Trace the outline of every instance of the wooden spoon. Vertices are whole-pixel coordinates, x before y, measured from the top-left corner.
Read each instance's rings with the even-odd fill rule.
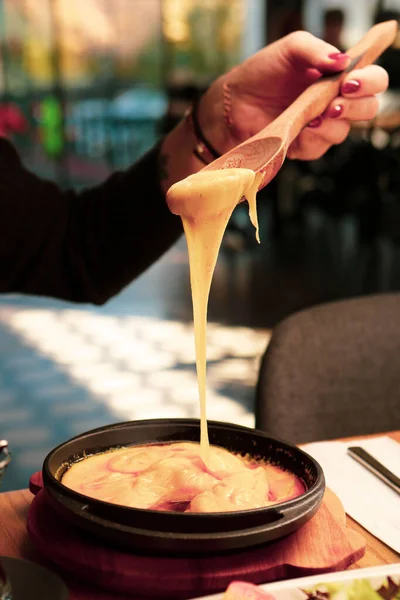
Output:
[[[372,63],[392,44],[396,36],[398,28],[398,21],[392,20],[375,25],[369,31],[354,47],[346,52],[352,59],[349,66],[342,72],[332,75],[322,76],[318,81],[311,85],[276,119],[258,133],[214,161],[202,170],[212,170],[230,168],[246,168],[264,174],[259,186],[260,190],[273,179],[280,169],[286,156],[288,147],[306,125],[324,112],[330,103],[339,94],[341,82],[347,73],[356,67],[362,67]]]

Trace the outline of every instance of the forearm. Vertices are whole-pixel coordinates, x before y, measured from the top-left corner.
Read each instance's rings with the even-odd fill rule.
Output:
[[[182,231],[180,219],[170,213],[159,185],[157,169],[158,149],[155,149],[125,172],[115,174],[102,184],[78,194],[72,191],[63,192],[53,183],[40,179],[23,167],[11,145],[0,139],[0,292],[18,292],[56,297],[79,302],[103,303],[117,293],[159,258],[178,238]]]
[[[170,213],[165,200],[165,193],[172,184],[201,169],[205,165],[193,154],[197,141],[189,119],[184,119],[155,149],[125,172],[115,174],[102,184],[78,194],[72,191],[63,192],[53,183],[42,180],[24,168],[12,147],[4,139],[0,141],[0,292],[18,292],[59,297],[77,302],[103,303],[122,289],[160,257],[178,238],[182,231],[181,219]],[[220,152],[224,152],[228,141],[222,118],[222,96],[219,86],[214,84],[200,101],[198,117],[205,135]]]

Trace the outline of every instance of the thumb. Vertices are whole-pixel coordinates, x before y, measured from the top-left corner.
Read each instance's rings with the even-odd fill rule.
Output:
[[[287,59],[293,66],[297,70],[316,69],[321,72],[333,72],[340,71],[346,68],[351,60],[348,55],[340,51],[334,46],[316,37],[310,33],[305,31],[299,31],[289,35],[281,40],[284,45],[282,49]]]

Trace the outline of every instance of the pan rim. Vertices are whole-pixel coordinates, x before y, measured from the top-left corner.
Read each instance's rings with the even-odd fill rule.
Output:
[[[301,501],[305,502],[321,488],[321,478],[325,489],[325,480],[322,468],[314,458],[296,445],[271,435],[263,431],[240,425],[218,421],[208,420],[208,427],[221,427],[237,432],[251,433],[255,436],[268,440],[277,445],[281,445],[286,449],[294,450],[298,453],[312,465],[316,472],[314,483],[301,494],[295,498],[264,507],[235,511],[191,513],[179,513],[172,511],[166,511],[129,507],[96,499],[73,490],[61,482],[52,472],[49,466],[50,461],[57,453],[67,446],[85,437],[114,430],[135,427],[153,427],[157,425],[173,424],[180,425],[199,426],[199,420],[192,418],[162,418],[158,419],[148,419],[120,422],[100,427],[81,433],[58,445],[48,453],[44,460],[42,471],[44,482],[50,481],[52,486],[56,488],[60,494],[66,496],[75,501],[79,500],[85,504],[89,502],[95,506],[106,508],[120,509],[127,514],[140,513],[148,516],[157,515],[173,515],[177,519],[182,518],[186,520],[199,521],[212,518],[220,520],[221,518],[226,519],[234,515],[238,517],[247,515],[270,514],[278,512],[283,509],[287,511],[298,506]],[[102,453],[120,446],[116,444],[96,453]],[[193,441],[183,439],[179,441]],[[128,446],[136,445],[133,443]]]

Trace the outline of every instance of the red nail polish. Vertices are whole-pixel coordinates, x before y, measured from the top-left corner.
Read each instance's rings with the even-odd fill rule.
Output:
[[[309,121],[308,127],[315,128],[319,127],[321,125],[322,121],[322,117],[318,116],[320,117],[318,117],[314,119],[310,122]]]
[[[328,59],[329,58],[336,61],[343,60],[346,58],[350,58],[349,57],[346,53],[340,52],[335,52],[337,53],[332,53],[328,55]]]
[[[361,85],[359,81],[357,80],[350,80],[345,82],[342,86],[342,93],[349,94],[353,93],[359,90]]]
[[[331,118],[337,118],[342,114],[343,110],[343,105],[342,105],[339,104],[332,107],[328,110],[328,117]]]

